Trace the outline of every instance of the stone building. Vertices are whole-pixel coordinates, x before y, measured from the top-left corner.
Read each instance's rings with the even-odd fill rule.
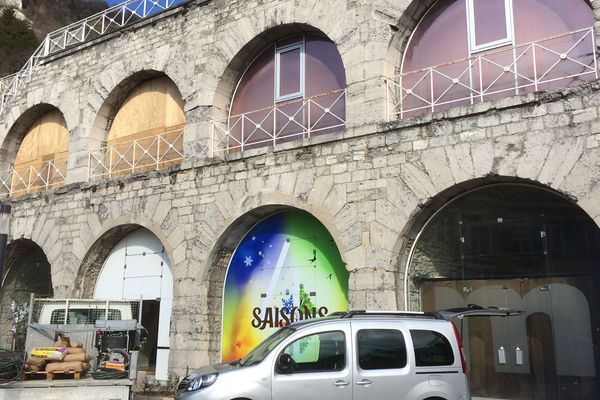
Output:
[[[594,398],[600,396],[599,230],[600,208],[600,99],[596,47],[600,2],[581,0],[455,0],[446,2],[397,0],[193,1],[178,5],[97,38],[46,56],[22,90],[9,102],[0,119],[2,189],[13,209],[2,300],[4,326],[10,300],[31,292],[63,298],[149,298],[147,320],[158,338],[147,367],[182,375],[188,369],[243,355],[263,336],[288,319],[311,317],[344,308],[425,311],[476,304],[524,310],[519,317],[497,319],[482,317],[461,323],[473,394],[485,398]]]

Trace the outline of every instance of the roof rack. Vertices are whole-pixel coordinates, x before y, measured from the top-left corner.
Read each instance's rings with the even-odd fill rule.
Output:
[[[351,318],[358,316],[382,316],[411,318],[422,318],[441,319],[441,317],[435,314],[431,313],[418,312],[398,311],[379,311],[357,310],[352,310],[347,312],[336,312],[329,315],[332,316],[339,316],[340,319]]]

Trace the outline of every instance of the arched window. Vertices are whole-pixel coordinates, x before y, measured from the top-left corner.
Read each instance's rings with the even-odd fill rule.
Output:
[[[478,317],[455,321],[461,332],[467,361],[471,392],[474,398],[533,399],[563,399],[565,392],[576,398],[597,398],[600,393],[600,373],[598,362],[600,355],[600,314],[596,311],[600,305],[600,230],[594,220],[572,201],[537,186],[507,183],[484,186],[462,194],[439,209],[423,228],[413,245],[407,266],[406,297],[409,309],[430,311],[475,305],[510,308],[521,313],[508,317]]]
[[[345,93],[346,81],[343,63],[335,44],[322,35],[305,33],[291,36],[273,43],[261,52],[249,65],[239,82],[231,103],[229,118],[225,121],[214,121],[214,151],[240,151],[267,146],[271,146],[288,141],[336,131],[345,125]]]
[[[183,132],[186,122],[183,107],[183,99],[178,89],[170,79],[165,76],[149,80],[135,87],[127,96],[114,116],[107,135],[106,147],[91,157],[90,176],[114,177],[155,169],[163,169],[180,164],[183,157]]]
[[[67,166],[67,156],[70,137],[66,125],[64,118],[60,111],[55,109],[44,114],[34,122],[25,135],[19,147],[15,158],[10,181],[5,183],[10,185],[10,194],[14,196],[43,190],[54,189],[64,186]]]
[[[597,78],[596,57],[593,28],[595,19],[589,4],[584,0],[453,0],[436,2],[419,23],[408,43],[401,64],[401,75],[395,79],[393,112],[403,117],[444,110],[452,107],[471,104],[536,91],[576,85],[588,80]]]

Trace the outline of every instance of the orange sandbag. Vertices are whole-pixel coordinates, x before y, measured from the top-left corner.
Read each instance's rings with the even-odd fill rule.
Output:
[[[90,364],[86,362],[85,361],[82,365],[83,371],[88,371],[90,368]]]
[[[83,353],[67,354],[63,360],[64,362],[77,361],[83,362],[87,362],[91,359],[84,351]]]
[[[85,349],[78,347],[68,347],[67,350],[67,354],[73,354],[84,353],[85,355]]]
[[[36,357],[28,356],[25,363],[31,365],[38,366],[36,367],[42,368],[46,365],[47,361],[48,360]]]
[[[35,372],[39,372],[44,370],[44,368],[42,367],[30,364],[25,364],[25,371]]]
[[[47,364],[45,368],[46,372],[67,371],[74,371],[79,372],[83,370],[83,363],[79,361],[72,361],[70,362],[56,362]]]

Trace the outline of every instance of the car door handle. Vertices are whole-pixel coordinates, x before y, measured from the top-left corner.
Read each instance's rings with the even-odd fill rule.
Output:
[[[339,387],[344,387],[349,385],[351,383],[341,380],[339,380],[335,382],[334,381],[333,385]]]
[[[364,379],[355,383],[357,384],[355,385],[364,386],[370,386],[372,383],[373,382],[368,379]]]

